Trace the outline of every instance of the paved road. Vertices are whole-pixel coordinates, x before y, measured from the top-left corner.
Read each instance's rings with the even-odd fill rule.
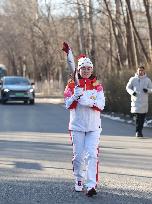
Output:
[[[39,132],[48,133],[52,132],[57,133],[68,133],[67,126],[68,126],[69,116],[69,111],[65,109],[63,105],[51,104],[47,103],[43,104],[41,100],[41,103],[37,103],[37,104],[33,106],[29,105],[19,104],[14,103],[5,105],[0,105],[0,111],[1,119],[0,132],[16,131],[17,132]],[[133,125],[126,124],[118,121],[109,120],[108,118],[102,118],[102,122],[103,130],[102,135],[121,136],[134,136],[135,133],[134,130],[135,129]],[[148,128],[145,128],[144,131],[145,136],[152,137],[152,130]]]
[[[146,137],[143,139],[138,139],[134,137],[134,126],[103,118],[103,135],[101,136],[100,149],[100,181],[98,187],[98,195],[93,198],[87,198],[84,193],[75,193],[73,190],[73,180],[71,160],[72,156],[72,150],[67,128],[69,114],[62,105],[48,104],[39,103],[34,106],[22,105],[23,104],[0,105],[1,120],[0,131],[0,204],[35,204],[74,203],[78,204],[85,203],[122,204],[152,204],[152,156],[152,131],[146,128],[144,131]]]

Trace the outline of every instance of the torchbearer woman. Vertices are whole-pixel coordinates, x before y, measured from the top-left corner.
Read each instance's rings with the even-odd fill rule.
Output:
[[[78,76],[79,86],[75,86],[74,80],[70,80],[67,85],[64,92],[64,96],[66,108],[70,110],[70,117],[69,128],[72,140],[73,148],[73,161],[72,159],[73,167],[73,171],[75,178],[75,191],[82,192],[85,185],[87,191],[86,195],[90,197],[97,194],[96,189],[98,177],[98,148],[101,130],[102,130],[101,125],[101,112],[104,108],[105,104],[105,99],[102,84],[98,83],[95,76],[93,76],[93,64],[89,58],[84,55],[80,55],[78,62],[77,70]],[[83,172],[84,160],[85,162],[86,172],[85,177]]]

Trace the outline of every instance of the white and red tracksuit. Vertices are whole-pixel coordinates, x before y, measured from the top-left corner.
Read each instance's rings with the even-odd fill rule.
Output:
[[[98,148],[101,130],[102,130],[101,126],[101,122],[100,113],[103,109],[105,105],[105,99],[103,91],[102,85],[97,82],[96,78],[90,79],[85,79],[81,78],[83,79],[79,79],[79,86],[84,89],[83,96],[81,96],[79,100],[75,99],[74,92],[75,85],[73,81],[70,81],[67,85],[64,94],[66,108],[70,110],[70,116],[69,129],[71,133],[73,146],[73,168],[74,174],[76,181],[80,181],[84,182],[83,168],[84,160],[85,158],[86,172],[86,188],[90,188],[94,187],[95,188],[98,177]]]

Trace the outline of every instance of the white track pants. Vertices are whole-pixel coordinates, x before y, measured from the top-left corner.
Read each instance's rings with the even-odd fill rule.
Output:
[[[73,171],[75,178],[76,182],[79,181],[85,182],[84,181],[84,175],[83,171],[84,159],[85,161],[86,170],[86,174],[85,176],[86,182],[85,184],[87,188],[90,188],[95,187],[98,179],[98,148],[100,136],[100,131],[81,132],[79,131],[71,131],[72,140],[73,144]]]

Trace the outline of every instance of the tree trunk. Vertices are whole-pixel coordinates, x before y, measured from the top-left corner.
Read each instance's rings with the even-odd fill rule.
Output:
[[[137,55],[135,43],[135,39],[133,38],[135,38],[132,25],[130,19],[128,12],[127,10],[127,22],[126,27],[127,43],[127,48],[128,58],[129,66],[130,68],[134,67],[136,69],[138,65],[137,59]]]
[[[116,17],[117,33],[117,38],[119,53],[121,62],[123,66],[126,65],[127,56],[126,53],[126,48],[124,42],[125,44],[124,38],[123,40],[122,29],[122,24],[123,20],[122,19],[121,4],[120,0],[115,0],[116,8]]]
[[[88,51],[90,58],[91,58],[94,65],[95,67],[95,31],[93,23],[93,7],[92,0],[88,0],[88,6],[87,4],[88,12],[88,41],[89,45],[88,46],[89,50]]]
[[[152,61],[152,16],[150,14],[150,1],[148,0],[143,0],[144,5],[146,13],[147,19],[149,30],[150,44],[150,55]]]
[[[79,38],[79,52],[81,53],[85,53],[85,44],[84,29],[84,20],[83,18],[81,5],[80,0],[77,0],[77,4],[78,18],[78,29],[80,37]]]
[[[117,51],[118,56],[117,54],[119,64],[117,65],[119,65],[119,69],[122,69],[122,62],[120,58],[121,53],[120,52],[119,41],[118,40],[116,28],[114,21],[112,17],[111,10],[110,12],[109,6],[107,0],[104,0],[104,2],[106,6],[106,8],[108,12],[108,14],[110,18],[112,25],[112,27],[113,31],[117,46],[118,52]]]
[[[8,60],[10,64],[12,67],[12,73],[13,75],[17,75],[18,74],[17,71],[17,66],[15,58],[15,55],[13,50],[9,50],[8,53]]]
[[[146,61],[149,62],[150,60],[150,59],[145,48],[141,39],[135,25],[132,12],[130,2],[130,0],[126,0],[126,2],[128,10],[129,15],[131,22],[132,25],[136,36],[141,46],[144,56]]]

